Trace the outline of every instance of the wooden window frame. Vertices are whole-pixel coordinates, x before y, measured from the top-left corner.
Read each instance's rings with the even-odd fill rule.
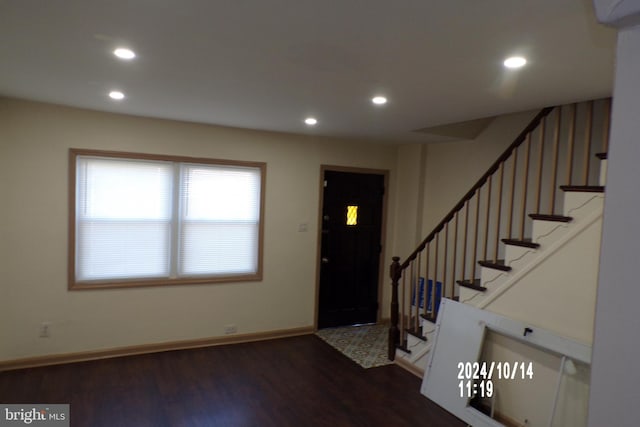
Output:
[[[266,175],[266,163],[262,162],[227,160],[207,158],[128,152],[70,148],[69,155],[68,220],[68,290],[89,290],[136,287],[163,286],[261,281],[263,274],[264,219],[265,203]],[[260,189],[258,238],[257,269],[255,273],[250,274],[183,277],[184,278],[120,279],[112,279],[85,281],[76,281],[76,200],[77,160],[78,156],[90,156],[136,160],[150,160],[209,165],[250,167],[260,169]]]

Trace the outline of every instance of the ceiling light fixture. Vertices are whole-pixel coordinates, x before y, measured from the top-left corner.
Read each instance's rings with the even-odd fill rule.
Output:
[[[123,92],[117,91],[112,91],[110,92],[109,93],[109,97],[114,100],[121,100],[125,98],[125,96]]]
[[[383,105],[387,103],[387,98],[383,96],[374,96],[371,101],[375,104],[378,105]]]
[[[127,48],[118,48],[113,51],[113,54],[117,57],[121,59],[128,60],[130,60],[136,57],[136,53],[131,50]]]
[[[316,119],[312,117],[309,117],[304,120],[304,121],[307,125],[312,126],[317,124],[317,119]]]
[[[503,63],[505,67],[513,69],[518,68],[520,68],[526,65],[527,61],[526,59],[522,57],[514,56],[515,57],[510,57],[506,59]]]

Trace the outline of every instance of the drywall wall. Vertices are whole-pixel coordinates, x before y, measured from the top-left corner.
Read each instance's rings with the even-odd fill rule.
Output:
[[[4,353],[1,349],[8,341],[8,335],[10,328],[8,292],[5,288],[3,278],[8,276],[8,265],[4,260],[0,260],[0,356]],[[0,224],[4,224],[8,224],[8,219],[7,210],[5,209],[6,199],[9,190],[10,176],[8,173],[8,169],[0,166]],[[6,147],[9,136],[7,126],[2,126],[3,122],[1,118],[8,114],[8,107],[5,103],[0,101],[0,164],[4,164],[4,160],[7,156]],[[8,233],[9,227],[0,225],[0,256],[6,250],[10,248],[4,249],[5,245],[9,237]]]
[[[593,339],[594,314],[597,285],[599,252],[602,220],[598,219],[554,253],[539,264],[494,301],[489,304],[486,309],[508,317],[523,321],[590,345]]]
[[[426,151],[426,146],[421,144],[403,144],[398,147],[397,162],[397,202],[395,206],[395,215],[396,221],[394,231],[393,256],[406,257],[417,245],[422,237],[417,230],[421,208],[420,203],[424,193],[424,184],[421,180],[422,172],[421,161]],[[392,259],[388,259],[388,265]]]
[[[422,235],[426,236],[444,217],[486,171],[512,142],[539,111],[528,112],[498,116],[475,140],[444,143],[434,143],[427,146],[425,182],[424,213]]]
[[[320,165],[325,164],[390,170],[388,229],[394,222],[394,169],[396,165],[396,146],[357,143],[349,141],[244,130],[111,114],[0,98],[0,170],[2,174],[0,220],[0,361],[44,355],[77,352],[143,344],[223,336],[224,325],[235,324],[239,334],[312,326],[315,301]],[[84,291],[67,291],[67,235],[68,151],[72,147],[267,162],[264,256],[264,278],[261,282]],[[38,338],[39,325],[51,321],[51,338]],[[308,232],[298,232],[299,223],[308,223]],[[383,311],[389,307],[388,294],[382,303]],[[391,258],[385,250],[382,261]],[[394,238],[387,230],[387,242]]]
[[[640,287],[638,283],[638,262],[640,251],[640,230],[637,213],[640,208],[640,192],[637,185],[640,180],[640,145],[638,141],[640,133],[640,72],[640,26],[621,29],[618,38],[611,135],[607,172],[607,190],[605,200],[599,282],[596,307],[594,346],[593,351],[591,392],[589,403],[589,427],[612,425],[622,427],[638,425],[638,415],[636,411],[638,400],[638,358],[640,354],[640,342],[637,338],[640,322],[638,314],[638,302],[640,298]],[[611,1],[593,0],[596,5],[607,6]],[[635,15],[634,25],[640,24],[640,18]],[[637,4],[638,0],[627,2]]]

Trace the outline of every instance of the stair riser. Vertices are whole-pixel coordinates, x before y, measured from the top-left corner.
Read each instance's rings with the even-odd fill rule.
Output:
[[[408,335],[407,340],[407,348],[412,352],[409,354],[400,350],[396,350],[396,358],[400,358],[422,369],[425,369],[428,358],[429,351],[432,345],[433,333],[434,329],[426,335],[429,341],[425,342],[411,335]]]
[[[477,294],[481,293],[468,288],[463,287],[459,287],[459,290],[460,302],[473,304],[477,298],[478,299],[482,297]],[[476,297],[472,300],[470,299],[474,297]]]
[[[395,356],[396,360],[401,359],[405,361],[418,368],[426,373],[427,369],[427,364],[429,359],[431,346],[423,351],[420,351],[420,356],[416,358],[412,359],[404,352],[400,350],[396,350],[396,354]]]
[[[507,244],[505,257],[506,263],[515,269],[510,272],[505,272],[498,270],[489,268],[481,267],[481,284],[488,289],[484,292],[479,292],[471,289],[460,287],[460,301],[471,303],[473,306],[491,295],[493,290],[498,288],[511,277],[514,271],[520,266],[524,265],[529,262],[532,257],[536,255],[536,249],[521,247]]]
[[[529,260],[539,249],[530,248],[517,246],[513,245],[507,245],[505,252],[505,260],[506,264],[510,266],[514,269],[516,269],[529,262]]]
[[[549,245],[561,238],[566,234],[570,226],[570,223],[557,222],[553,221],[533,220],[532,231],[532,240],[537,243],[541,244],[542,246]]]
[[[599,185],[604,186],[606,185],[606,180],[607,164],[607,160],[605,159],[600,161],[600,170],[599,181]]]
[[[462,300],[462,293],[460,302],[467,302],[473,305],[476,305],[491,295],[494,289],[501,287],[503,283],[509,280],[513,273],[513,270],[508,272],[486,267],[480,267],[480,277],[482,286],[487,288],[487,291],[481,292],[470,289],[466,293],[466,298]],[[508,258],[506,261],[506,265],[510,265]],[[474,299],[468,300],[469,297],[473,297]],[[523,250],[527,248],[519,248]]]
[[[485,296],[491,293],[491,289],[501,284],[509,278],[510,272],[507,272],[491,268],[481,267],[481,273],[480,277],[482,286],[486,287],[487,291],[481,293]],[[474,299],[474,301],[480,299],[479,297]]]
[[[434,323],[424,319],[422,319],[422,324],[421,324],[423,332],[427,338],[435,331],[435,325]]]
[[[414,354],[417,347],[421,347],[425,342],[414,336],[410,334],[408,336],[407,347],[412,353],[411,352],[412,356]]]
[[[564,200],[563,215],[572,217],[574,222],[578,222],[583,218],[587,216],[596,209],[602,209],[604,201],[604,193],[574,192],[566,192],[564,196]]]
[[[414,364],[414,365],[426,372],[427,368],[427,365],[429,357],[430,351],[426,351],[416,360],[411,362]]]

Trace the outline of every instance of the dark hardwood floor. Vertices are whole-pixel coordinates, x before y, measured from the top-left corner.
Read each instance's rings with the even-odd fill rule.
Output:
[[[191,350],[176,351],[6,372],[0,374],[0,403],[71,403],[71,425],[75,427],[94,426],[127,427],[222,426],[226,427],[247,426],[465,426],[462,422],[419,394],[420,380],[402,369],[394,365],[364,370],[314,335],[275,340]]]

